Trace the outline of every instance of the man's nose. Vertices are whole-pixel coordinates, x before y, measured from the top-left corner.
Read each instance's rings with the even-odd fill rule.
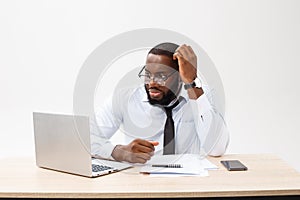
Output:
[[[150,80],[149,84],[150,88],[152,86],[158,86],[159,85],[154,79],[154,77],[151,77]]]

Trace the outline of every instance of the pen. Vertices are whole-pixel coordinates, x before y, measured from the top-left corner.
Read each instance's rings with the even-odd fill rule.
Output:
[[[173,168],[180,168],[184,167],[180,164],[153,164],[152,167],[158,167]]]

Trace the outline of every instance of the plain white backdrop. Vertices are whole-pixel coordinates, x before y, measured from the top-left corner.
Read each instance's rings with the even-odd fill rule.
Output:
[[[41,0],[31,1],[11,1],[1,0],[0,6],[0,157],[11,156],[34,156],[34,145],[32,111],[40,111],[62,113],[72,113],[73,91],[77,75],[84,61],[94,49],[110,38],[124,32],[141,28],[158,28],[172,30],[187,36],[199,44],[213,61],[222,79],[226,97],[226,120],[231,137],[230,144],[227,153],[275,153],[300,172],[300,158],[298,154],[300,141],[299,127],[300,121],[300,61],[299,57],[300,47],[300,1],[296,0],[199,0],[191,1],[167,0],[163,1],[155,0],[142,1],[138,0],[72,1],[45,1]]]

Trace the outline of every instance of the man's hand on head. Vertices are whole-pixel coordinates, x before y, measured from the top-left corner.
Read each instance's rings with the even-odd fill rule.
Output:
[[[175,50],[177,51],[173,54],[173,58],[174,60],[178,59],[179,69],[179,73],[182,81],[186,84],[191,84],[196,79],[197,75],[197,57],[193,50],[190,46],[189,46],[185,44],[182,45]],[[188,91],[188,95],[190,99],[196,99],[200,97],[204,92],[202,88],[200,88],[194,87],[196,88],[191,88],[186,91]]]
[[[179,47],[178,47],[176,51],[173,55],[173,59],[175,60],[177,59],[178,60],[179,68],[179,73],[183,82],[186,83],[190,83],[194,81],[194,80],[197,76],[197,57],[190,45],[189,46],[185,44],[184,44]]]
[[[155,148],[153,147],[158,145],[158,142],[139,139],[135,139],[127,145],[117,145],[114,149],[112,153],[112,156],[115,160],[120,161],[125,161],[133,163],[144,163],[148,161],[154,154],[154,153]]]

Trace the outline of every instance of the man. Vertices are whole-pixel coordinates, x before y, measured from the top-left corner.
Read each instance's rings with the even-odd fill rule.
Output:
[[[208,154],[214,156],[219,156],[225,153],[229,139],[229,135],[222,117],[215,109],[209,99],[211,97],[208,88],[206,91],[197,77],[197,58],[192,48],[185,44],[180,46],[172,43],[162,43],[151,49],[147,55],[146,64],[141,70],[138,75],[144,82],[143,86],[137,88],[122,90],[116,93],[111,100],[106,103],[95,115],[91,123],[92,154],[107,158],[112,158],[118,161],[125,161],[135,163],[146,163],[154,154],[171,154],[194,153],[198,154],[204,151]],[[122,145],[113,145],[109,140],[119,128],[123,132],[127,143]]]

